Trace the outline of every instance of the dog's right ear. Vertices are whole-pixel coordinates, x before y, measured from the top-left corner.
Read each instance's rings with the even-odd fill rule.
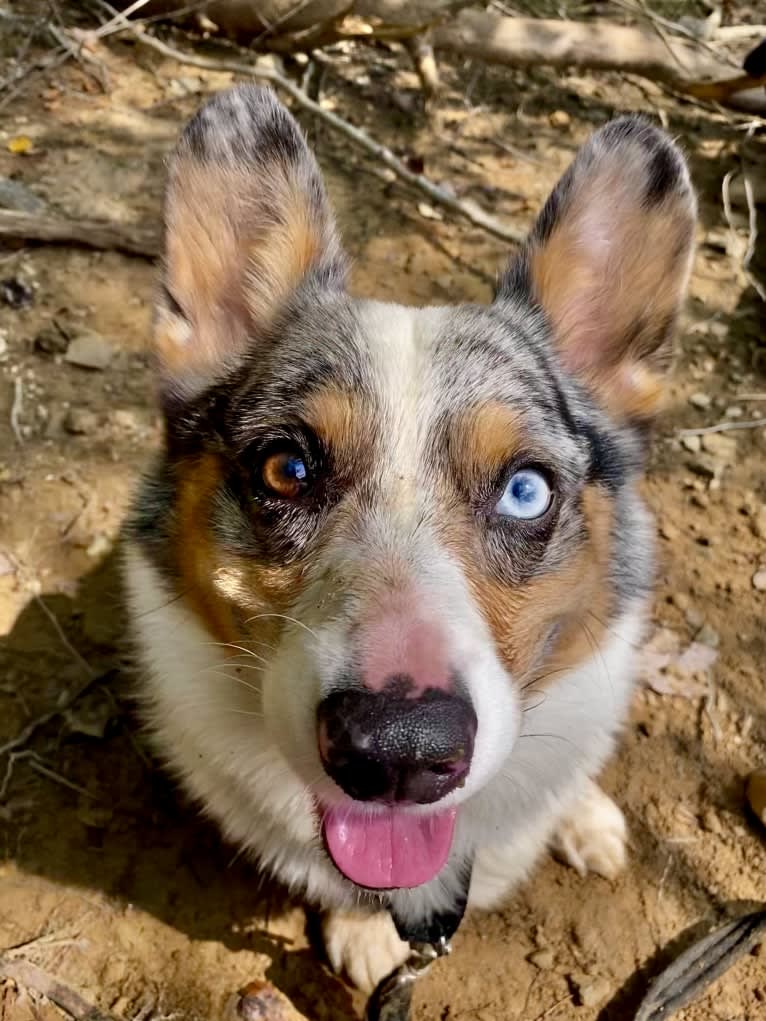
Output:
[[[156,308],[154,340],[164,396],[181,401],[198,393],[238,361],[264,335],[296,288],[313,274],[330,287],[343,286],[344,261],[319,170],[297,123],[268,89],[242,85],[215,97],[187,124],[170,163],[165,208],[165,254],[163,284]]]

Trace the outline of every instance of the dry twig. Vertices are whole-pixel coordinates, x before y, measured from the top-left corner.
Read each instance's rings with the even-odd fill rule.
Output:
[[[515,244],[522,243],[527,234],[494,218],[473,201],[459,198],[421,174],[413,173],[390,149],[374,140],[371,136],[313,100],[289,79],[271,67],[258,67],[236,61],[218,60],[197,56],[172,47],[146,32],[137,31],[130,23],[123,25],[137,42],[185,65],[240,75],[269,82],[287,94],[301,107],[320,119],[359,148],[374,157],[395,173],[397,177],[425,195],[433,202],[457,214],[496,237]]]
[[[755,428],[762,428],[766,429],[766,419],[757,419],[744,421],[736,420],[726,420],[709,426],[698,428],[687,428],[678,430],[676,434],[679,438],[691,436],[699,436],[730,431],[754,429]]]
[[[75,991],[42,969],[28,961],[0,956],[0,978],[9,979],[16,984],[44,996],[75,1021],[118,1021],[114,1016],[87,1002]]]
[[[24,440],[20,425],[20,416],[23,409],[23,381],[20,375],[13,380],[14,392],[10,415],[10,422],[12,430],[16,439],[19,444],[23,444]]]

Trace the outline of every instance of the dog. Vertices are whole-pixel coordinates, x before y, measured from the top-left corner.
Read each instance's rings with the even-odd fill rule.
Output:
[[[492,304],[418,308],[355,299],[346,292],[346,262],[317,164],[292,116],[267,89],[240,85],[209,100],[186,126],[169,164],[165,211],[165,257],[152,332],[165,429],[164,447],[139,489],[126,529],[124,562],[132,625],[143,670],[140,692],[155,750],[225,835],[267,871],[322,911],[324,940],[331,964],[367,990],[407,957],[391,916],[414,922],[456,909],[467,863],[473,862],[469,908],[492,908],[523,879],[547,847],[583,872],[615,876],[625,861],[626,827],[621,811],[595,782],[626,716],[653,583],[653,524],[638,492],[651,424],[659,410],[692,259],[696,206],[687,166],[673,141],[640,117],[621,117],[595,132],[555,187],[521,249],[502,272]]]

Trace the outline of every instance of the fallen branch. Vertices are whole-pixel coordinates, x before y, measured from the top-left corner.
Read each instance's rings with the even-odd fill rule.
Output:
[[[161,41],[148,33],[135,31],[128,23],[126,28],[139,43],[183,64],[209,70],[231,73],[270,82],[288,95],[303,109],[311,113],[390,169],[402,180],[426,196],[433,202],[457,214],[496,237],[515,244],[523,243],[526,233],[501,222],[486,212],[476,203],[467,199],[460,199],[421,174],[414,173],[385,146],[371,138],[368,134],[314,101],[290,80],[273,68],[252,66],[241,62],[210,59],[183,52]]]
[[[516,68],[547,66],[630,72],[667,84],[686,95],[726,102],[739,92],[755,88],[765,80],[748,76],[730,77],[726,66],[711,56],[695,42],[667,36],[662,40],[651,30],[640,27],[618,25],[604,21],[580,22],[563,20],[507,17],[490,12],[469,9],[463,11],[449,23],[435,28],[432,35],[434,49]]]
[[[75,220],[48,213],[34,214],[0,209],[0,239],[19,239],[34,242],[76,244],[98,249],[115,250],[150,258],[156,257],[161,251],[160,233],[152,229],[106,221]]]
[[[0,956],[0,979],[9,979],[16,984],[45,997],[76,1021],[118,1021],[114,1016],[91,1004],[80,996],[77,992],[29,961]]]

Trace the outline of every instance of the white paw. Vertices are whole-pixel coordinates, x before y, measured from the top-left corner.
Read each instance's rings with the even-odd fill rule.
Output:
[[[576,869],[581,876],[594,872],[610,880],[615,878],[626,863],[627,828],[623,814],[616,804],[592,781],[588,781],[588,786],[568,816],[559,824],[552,843],[552,848],[555,855]]]
[[[328,912],[322,920],[323,939],[327,955],[334,970],[339,973],[344,973],[356,987],[368,993],[388,974],[403,963],[409,954],[409,944],[399,938],[390,915],[386,912],[371,914],[347,912]]]

